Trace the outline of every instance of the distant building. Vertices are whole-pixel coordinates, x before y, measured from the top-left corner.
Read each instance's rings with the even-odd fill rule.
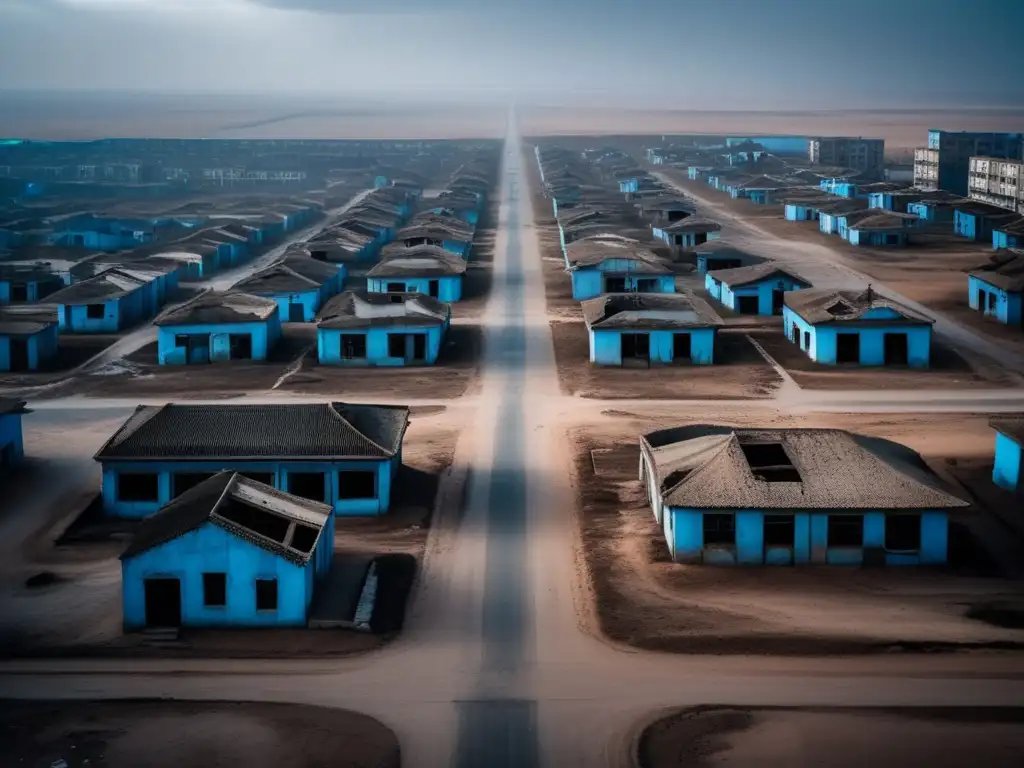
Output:
[[[679,248],[694,248],[714,239],[720,238],[721,226],[718,222],[695,216],[690,216],[682,220],[653,229],[653,236],[671,246],[675,246]]]
[[[1015,213],[1024,214],[1024,161],[982,157],[970,157],[968,188],[969,199],[991,204]]]
[[[819,137],[810,139],[808,145],[808,155],[810,164],[846,168],[858,171],[862,178],[875,179],[883,179],[884,167],[884,139],[855,137]]]
[[[924,368],[929,366],[933,320],[874,292],[870,287],[865,291],[838,291],[826,289],[808,289],[785,293],[783,319],[785,336],[816,362],[824,364],[839,364],[848,363],[867,366],[896,365]]]
[[[894,164],[892,165],[887,165],[884,170],[883,175],[884,180],[888,182],[903,183],[909,185],[913,184],[914,180],[914,168],[913,164],[899,165]]]
[[[567,245],[566,254],[572,285],[573,298],[581,301],[605,294],[620,293],[673,293],[675,289],[675,275],[671,265],[635,241],[627,240],[616,241],[612,240],[592,241],[585,239]]]
[[[890,565],[943,565],[948,559],[948,516],[970,505],[952,493],[913,450],[887,440],[830,429],[745,429],[708,425],[691,425],[649,433],[641,438],[640,478],[674,562],[722,565],[788,565],[803,564],[858,565],[874,562]]]
[[[902,247],[907,246],[910,234],[918,220],[918,216],[882,210],[875,210],[875,215],[864,217],[846,227],[845,239],[852,245],[870,247]]]
[[[0,372],[24,372],[39,371],[58,354],[58,325],[55,313],[51,310],[41,309],[35,312],[6,310],[0,307]],[[23,309],[30,310],[32,305],[28,305]]]
[[[709,294],[734,312],[751,315],[777,315],[783,312],[785,292],[809,288],[811,284],[791,271],[787,270],[772,262],[764,262],[756,265],[707,272],[705,280],[705,287]]]
[[[59,275],[42,269],[19,267],[6,267],[0,264],[0,305],[7,304],[38,302],[43,300],[47,296],[64,287],[63,281]]]
[[[187,490],[142,522],[122,557],[123,626],[127,630],[149,627],[261,627],[306,626],[315,590],[331,569],[334,546],[334,518],[330,505],[289,494],[234,472],[227,471],[216,474]]]
[[[996,249],[1024,249],[1024,219],[1021,220],[1000,224],[993,228],[992,237],[992,246]]]
[[[25,402],[20,400],[5,398],[0,398],[0,474],[17,465],[24,459],[24,451],[22,421],[22,416],[30,412],[25,406]]]
[[[102,467],[103,512],[113,517],[146,518],[180,495],[222,470],[232,470],[284,492],[328,504],[338,515],[377,515],[388,511],[393,481],[401,464],[401,448],[408,422],[408,407],[336,403],[308,404],[230,405],[169,404],[139,407],[94,456]]]
[[[73,284],[48,296],[47,303],[57,304],[57,315],[61,333],[116,333],[130,327],[151,316],[149,309],[152,302],[145,289],[147,280],[116,268],[111,268],[95,276]]]
[[[993,471],[993,482],[999,487],[1016,494],[1024,493],[1024,418],[1018,415],[991,418],[989,424],[996,431],[995,450],[995,461]]]
[[[266,360],[271,349],[281,336],[281,321],[277,302],[272,298],[257,296],[236,291],[208,293],[186,304],[169,310],[154,321],[158,329],[158,359],[160,364],[203,364],[235,360]]]
[[[658,294],[617,294],[602,296],[582,302],[582,308],[590,339],[590,362],[600,366],[642,366],[677,364],[713,364],[717,329],[722,325],[721,319],[708,304],[698,297],[688,293]]]
[[[954,231],[957,235],[972,240],[984,242],[992,242],[993,234],[1004,226],[1014,225],[1021,220],[1021,215],[988,203],[969,200],[956,206],[954,210]]]
[[[927,190],[941,189],[966,197],[969,193],[970,157],[979,157],[1013,159],[1021,159],[1024,142],[1024,134],[1018,133],[971,132],[951,132],[932,129],[928,133],[928,145],[924,147],[915,149],[914,174],[914,187]]]
[[[467,262],[461,257],[446,249],[436,246],[419,246],[400,250],[386,251],[379,262],[367,272],[367,290],[371,293],[421,293],[445,303],[461,301],[464,275],[467,269]]]
[[[780,135],[776,136],[761,136],[731,137],[726,139],[727,147],[741,145],[758,144],[765,150],[774,155],[807,157],[809,153],[810,139],[805,136],[795,136]]]

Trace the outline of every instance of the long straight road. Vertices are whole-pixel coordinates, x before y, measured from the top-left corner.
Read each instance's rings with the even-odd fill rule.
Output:
[[[11,661],[0,663],[0,696],[34,698],[172,697],[186,699],[239,699],[294,702],[350,708],[377,717],[398,734],[406,767],[593,767],[628,765],[626,748],[637,720],[663,707],[700,704],[836,706],[957,705],[1024,705],[1024,659],[1015,657],[895,657],[839,659],[685,657],[635,652],[612,647],[579,630],[584,608],[574,556],[573,492],[567,448],[554,426],[556,410],[567,402],[558,397],[551,337],[546,319],[540,255],[529,200],[522,187],[522,150],[512,120],[504,160],[494,289],[485,319],[485,355],[482,393],[475,403],[477,418],[459,441],[453,476],[466,473],[469,485],[465,512],[444,514],[433,526],[420,584],[402,638],[373,656],[338,660],[87,660]]]

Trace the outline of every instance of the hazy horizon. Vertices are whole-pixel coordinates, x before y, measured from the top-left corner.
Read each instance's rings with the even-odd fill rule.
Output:
[[[564,0],[519,0],[486,4],[465,0],[204,0],[4,0],[0,5],[0,91],[5,93],[271,97],[278,99],[456,99],[493,103],[514,100],[559,105],[669,110],[782,112],[905,109],[1008,109],[1024,104],[1024,80],[1018,77],[1024,4],[1018,0],[981,0],[968,4],[951,0],[861,0],[856,6],[836,0]],[[984,77],[971,62],[985,61]]]

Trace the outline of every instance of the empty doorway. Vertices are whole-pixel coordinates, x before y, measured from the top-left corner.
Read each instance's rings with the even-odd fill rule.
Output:
[[[624,277],[607,277],[605,280],[605,293],[624,293],[626,290],[626,282]]]
[[[694,238],[694,245],[700,245],[705,243],[708,241],[708,237],[707,233],[695,233]]]
[[[429,280],[428,285],[428,296],[435,298],[439,298],[439,280]]]
[[[291,322],[305,322],[305,313],[303,304],[297,302],[293,302],[289,304],[288,320]]]
[[[673,337],[673,360],[680,363],[685,362],[690,362],[692,358],[692,342],[690,333],[676,333]]]
[[[836,336],[836,363],[860,363],[860,335],[856,333],[838,333]]]
[[[646,334],[625,333],[620,335],[621,343],[621,356],[623,365],[634,364],[641,361],[645,363],[649,363],[650,353],[649,336]]]
[[[422,362],[426,360],[426,334],[417,333],[409,335],[411,339],[411,360],[415,362]]]
[[[10,371],[14,372],[21,372],[29,370],[29,352],[27,339],[11,337],[9,341]]]
[[[781,314],[784,306],[784,291],[780,289],[776,289],[772,291],[772,314]]]
[[[908,335],[905,333],[886,333],[883,335],[884,355],[884,363],[887,365],[904,365],[908,364],[909,358],[909,350]]]
[[[754,315],[758,314],[759,310],[759,296],[736,296],[736,311],[741,314]]]
[[[145,625],[152,628],[177,627],[181,625],[181,596],[180,583],[177,578],[151,578],[144,580]]]
[[[29,297],[28,284],[24,283],[13,283],[10,287],[10,301],[14,303],[29,302]]]
[[[252,359],[253,350],[251,334],[229,334],[229,355],[231,360]]]

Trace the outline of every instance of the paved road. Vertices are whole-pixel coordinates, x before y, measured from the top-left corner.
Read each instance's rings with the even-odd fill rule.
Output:
[[[469,472],[469,496],[462,518],[443,516],[432,529],[422,578],[402,638],[373,656],[346,660],[227,661],[221,660],[88,660],[12,661],[0,663],[0,696],[40,698],[162,697],[286,701],[354,708],[378,718],[398,733],[406,766],[587,767],[626,765],[626,750],[635,720],[665,706],[707,703],[746,705],[1024,705],[1024,658],[913,657],[830,660],[813,659],[681,657],[639,653],[611,647],[578,630],[577,611],[582,605],[574,563],[573,499],[568,452],[552,428],[554,411],[566,403],[557,393],[552,347],[545,314],[541,262],[528,197],[520,192],[520,146],[514,134],[508,138],[495,266],[495,289],[485,317],[485,364],[476,420],[457,446],[454,473]]]
[[[694,192],[691,187],[684,188],[675,183],[671,175],[663,171],[652,173],[665,183],[699,203],[706,213],[723,224],[723,234],[739,248],[791,266],[819,288],[865,289],[870,282],[877,291],[935,320],[934,330],[957,346],[985,355],[1011,370],[1024,374],[1024,354],[977,333],[970,329],[923,305],[913,301],[850,266],[846,255],[825,245],[780,237],[760,227],[754,222],[726,209],[709,186],[709,194]]]

